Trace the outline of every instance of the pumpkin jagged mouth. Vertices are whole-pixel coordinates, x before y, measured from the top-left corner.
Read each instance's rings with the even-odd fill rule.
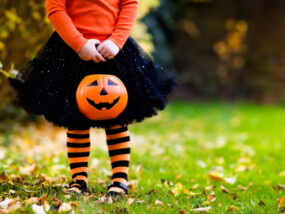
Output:
[[[102,108],[106,108],[108,110],[112,108],[115,104],[117,104],[120,98],[119,96],[117,99],[116,99],[111,103],[104,102],[102,103],[96,104],[94,101],[87,98],[86,98],[89,104],[93,106],[95,108],[99,110],[102,110]]]

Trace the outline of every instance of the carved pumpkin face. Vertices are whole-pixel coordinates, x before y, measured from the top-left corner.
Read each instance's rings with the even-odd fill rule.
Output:
[[[113,119],[120,115],[125,108],[127,104],[128,100],[128,96],[127,91],[124,85],[120,79],[113,75],[107,75],[95,74],[86,76],[80,83],[77,89],[76,94],[77,103],[80,111],[88,118],[92,120],[104,120]]]

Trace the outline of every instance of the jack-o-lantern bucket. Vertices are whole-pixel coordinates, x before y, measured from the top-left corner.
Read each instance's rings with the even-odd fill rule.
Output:
[[[113,75],[93,74],[94,75],[89,75],[83,78],[78,87],[76,93],[76,98],[79,109],[86,117],[92,120],[106,120],[113,119],[120,115],[127,105],[128,100],[128,96],[127,91],[125,86],[119,78]]]

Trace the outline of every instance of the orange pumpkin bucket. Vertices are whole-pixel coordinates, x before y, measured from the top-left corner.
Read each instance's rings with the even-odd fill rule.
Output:
[[[86,117],[92,120],[106,120],[113,119],[119,116],[127,106],[128,98],[128,94],[125,86],[119,78],[113,75],[93,74],[94,75],[89,75],[83,78],[78,87],[76,93],[76,98],[79,109]]]

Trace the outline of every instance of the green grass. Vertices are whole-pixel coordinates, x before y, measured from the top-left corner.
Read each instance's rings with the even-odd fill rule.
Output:
[[[13,183],[1,182],[0,190],[2,197],[20,198],[22,205],[29,197],[40,197],[47,193],[47,201],[52,207],[52,195],[57,192],[57,198],[65,202],[75,201],[79,206],[74,213],[123,213],[125,208],[131,213],[178,213],[182,211],[189,213],[197,207],[211,207],[208,213],[226,213],[231,205],[235,207],[233,212],[244,213],[280,213],[284,207],[278,210],[277,200],[285,195],[285,190],[277,185],[285,183],[285,175],[280,174],[285,171],[285,112],[282,106],[263,106],[251,104],[203,103],[194,103],[176,102],[170,104],[168,108],[156,117],[148,119],[144,122],[130,126],[132,144],[129,180],[135,183],[135,191],[131,191],[129,197],[136,200],[130,205],[126,204],[127,198],[111,204],[99,202],[99,198],[106,193],[106,184],[111,181],[107,173],[110,169],[108,155],[105,149],[93,147],[90,159],[98,158],[98,166],[90,169],[89,178],[89,188],[92,194],[89,198],[71,196],[71,198],[67,198],[63,188],[56,186],[56,183],[69,183],[68,161],[64,152],[59,155],[58,160],[46,153],[31,157],[23,151],[8,148],[4,158],[0,163],[0,169],[6,172]],[[38,166],[38,170],[19,179],[19,167],[34,163]],[[62,181],[56,182],[45,181],[40,185],[34,185],[40,175],[48,177],[55,177],[62,175]],[[221,176],[219,181],[212,180],[208,174],[219,172]],[[207,198],[213,190],[216,198],[213,202],[207,202]],[[65,169],[53,170],[54,162],[58,165],[66,165]],[[21,211],[33,213],[29,205],[25,208],[20,208]],[[223,178],[235,178],[235,183],[226,182]],[[229,193],[222,192],[221,185],[228,189]],[[11,189],[16,191],[16,195],[8,195]],[[162,201],[163,205],[155,204],[156,200]],[[107,182],[99,182],[99,178],[104,180]],[[27,192],[22,189],[35,191]],[[12,174],[16,175],[13,180]]]

